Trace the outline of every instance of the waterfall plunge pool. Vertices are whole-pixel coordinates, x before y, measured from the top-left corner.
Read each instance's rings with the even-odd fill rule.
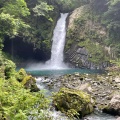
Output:
[[[73,69],[55,69],[57,70],[53,69],[40,69],[42,70],[38,69],[40,70],[30,69],[26,69],[27,73],[32,75],[35,76],[59,76],[67,74],[72,74],[76,73],[85,74],[83,73],[90,74],[102,74],[106,72],[102,70],[97,70],[83,69],[71,68]]]

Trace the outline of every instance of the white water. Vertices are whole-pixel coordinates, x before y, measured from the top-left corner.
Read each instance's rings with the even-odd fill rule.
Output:
[[[53,83],[54,80],[49,78],[39,77],[37,78],[36,79],[36,80],[38,88],[45,91],[45,96],[47,96],[47,97],[52,95],[52,92],[56,92],[58,91],[54,89],[54,90],[49,89],[46,85],[47,83],[51,83],[51,80]],[[89,115],[82,119],[82,120],[112,120],[116,120],[116,117],[103,113],[97,109],[90,115]],[[53,119],[51,120],[70,120],[69,118],[59,111],[57,111],[54,109],[50,110],[49,108],[48,110],[48,115],[52,117]],[[72,120],[81,120],[81,119],[74,118],[74,119],[70,119]]]
[[[66,31],[66,19],[68,15],[68,13],[61,13],[61,16],[57,22],[56,26],[53,33],[52,44],[51,55],[51,59],[46,62],[45,64],[41,63],[30,63],[30,65],[28,65],[27,69],[41,70],[45,69],[43,70],[48,69],[66,69],[69,67],[63,62],[64,58],[64,53],[63,55],[65,43]]]
[[[53,36],[52,41],[53,39],[51,54],[51,58],[49,63],[50,63],[51,68],[56,68],[54,69],[62,68],[66,67],[63,61],[64,57],[63,54],[65,42],[66,30],[66,19],[68,15],[68,13],[63,14],[62,12],[61,15],[61,16],[57,23],[56,27],[55,27]]]

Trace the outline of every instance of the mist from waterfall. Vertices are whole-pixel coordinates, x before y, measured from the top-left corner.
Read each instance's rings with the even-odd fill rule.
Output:
[[[30,64],[30,66],[28,65],[29,67],[27,68],[32,69],[66,69],[69,67],[64,63],[63,59],[64,61],[64,48],[65,44],[66,30],[66,19],[68,15],[68,13],[61,13],[61,15],[58,21],[57,22],[56,26],[53,33],[52,43],[51,54],[51,59],[47,61],[47,62],[43,64],[44,63],[41,63],[37,64],[39,63]]]

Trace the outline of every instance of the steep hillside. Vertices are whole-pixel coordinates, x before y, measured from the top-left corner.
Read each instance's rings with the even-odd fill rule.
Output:
[[[102,69],[109,66],[112,59],[116,60],[117,57],[118,59],[118,47],[116,46],[119,46],[118,41],[119,41],[120,37],[114,35],[115,33],[119,31],[113,31],[110,35],[110,28],[108,28],[109,24],[110,23],[105,22],[108,18],[105,16],[109,10],[109,3],[107,7],[106,2],[107,4],[106,0],[100,1],[97,4],[96,2],[97,0],[93,1],[95,2],[92,1],[88,4],[78,8],[74,10],[70,16],[69,15],[67,34],[66,40],[65,55],[65,60],[70,62],[73,66],[78,67],[84,67],[94,69]],[[94,8],[96,4],[99,5],[95,8]],[[118,38],[118,40],[114,40],[116,39],[116,37]],[[97,10],[98,8],[98,12]]]

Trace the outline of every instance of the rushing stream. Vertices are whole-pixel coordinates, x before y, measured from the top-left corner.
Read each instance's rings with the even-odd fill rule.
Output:
[[[51,93],[57,91],[57,89],[53,88],[55,89],[48,89],[50,88],[46,87],[46,84],[50,83],[51,81],[52,80],[55,78],[52,76],[51,75],[46,77],[40,76],[39,77],[39,73],[36,79],[37,81],[37,86],[41,89],[46,91],[46,96],[50,96],[53,94]],[[116,120],[116,117],[100,112],[102,111],[95,110],[95,112],[93,114],[89,115],[82,119],[83,120]],[[61,113],[61,112],[53,110],[53,111],[50,112],[50,113],[54,119],[55,120],[70,120],[65,116]],[[79,119],[74,119],[77,120]],[[34,70],[33,72],[35,72]],[[50,78],[52,77],[52,79]],[[31,72],[32,74],[32,71]],[[44,72],[45,74],[45,71]],[[87,74],[87,71],[86,72]]]

